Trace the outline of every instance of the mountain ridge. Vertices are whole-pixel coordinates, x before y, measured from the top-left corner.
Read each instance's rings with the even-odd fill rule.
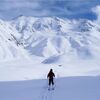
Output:
[[[30,53],[29,54],[41,57],[47,58],[59,56],[73,52],[75,55],[72,55],[74,56],[76,55],[81,59],[93,58],[95,56],[99,56],[95,53],[100,50],[99,47],[100,46],[99,43],[100,40],[99,35],[100,37],[99,30],[100,29],[99,25],[92,21],[84,19],[77,20],[73,20],[63,19],[56,17],[45,17],[40,18],[32,17],[21,16],[17,18],[10,21],[4,21],[5,25],[6,27],[6,25],[10,26],[9,29],[10,30],[12,31],[12,35],[14,39],[14,41],[16,41],[18,42],[14,44],[20,45],[22,46],[24,50],[25,50]]]

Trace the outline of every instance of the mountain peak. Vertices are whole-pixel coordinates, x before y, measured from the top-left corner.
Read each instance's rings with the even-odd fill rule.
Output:
[[[4,22],[4,24],[1,23],[1,27],[6,28],[7,26],[7,29],[0,30],[1,32],[4,31],[7,35],[13,34],[14,41],[19,41],[19,44],[22,44],[25,50],[29,52],[32,55],[44,57],[49,58],[54,58],[59,56],[71,54],[71,55],[79,57],[83,59],[92,57],[95,55],[94,51],[97,51],[98,53],[99,39],[100,35],[99,37],[98,31],[96,26],[96,22],[94,25],[94,22],[87,20],[69,20],[63,19],[56,17],[40,17],[42,18],[34,17],[28,17],[21,15],[14,20],[8,22],[9,24],[9,25]],[[18,36],[16,35],[17,33],[18,35]],[[7,38],[7,39],[11,40],[8,38]],[[95,35],[94,33],[95,31]]]

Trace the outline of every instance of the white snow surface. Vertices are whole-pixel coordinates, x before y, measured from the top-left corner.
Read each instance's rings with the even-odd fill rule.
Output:
[[[100,100],[100,77],[68,77],[66,78],[60,78],[55,80],[55,90],[52,90],[48,91],[48,87],[47,80],[37,80],[21,81],[16,81],[4,82],[0,82],[0,100],[67,100],[65,99],[72,100]]]
[[[29,51],[29,53],[33,55],[40,56],[48,58],[52,56],[64,55],[65,54],[74,53],[73,56],[77,55],[80,59],[93,58],[98,57],[98,54],[100,50],[100,43],[99,45],[100,39],[100,28],[98,24],[94,21],[86,20],[83,19],[79,20],[73,20],[63,19],[56,17],[44,17],[42,18],[30,17],[21,16],[9,22],[10,24],[20,35],[19,41],[24,45],[25,49]]]
[[[73,20],[63,19],[56,17],[40,17],[42,18],[34,17],[29,17],[21,16],[17,18],[9,21],[6,21],[0,20],[0,72],[0,81],[23,80],[29,79],[29,80],[34,78],[35,79],[45,78],[45,74],[49,71],[50,68],[52,68],[58,73],[59,73],[60,77],[73,76],[95,76],[100,75],[100,60],[99,62],[100,56],[100,26],[95,21],[85,20],[87,19]]]
[[[16,37],[19,37],[19,33],[16,32],[18,31],[14,31],[16,30],[12,28],[8,23],[1,20],[0,21],[0,61],[3,61],[8,60],[6,61],[10,60],[24,58],[22,59],[26,59],[30,58],[26,55],[28,55],[26,51],[27,50],[25,50],[21,47],[19,46],[18,48],[18,42],[17,44],[18,40],[17,41]]]
[[[81,19],[79,20],[73,20],[63,19],[56,17],[45,17],[41,18],[21,16],[17,18],[10,21],[6,21],[0,20],[0,100],[68,100],[100,100],[100,72],[100,25],[93,21]],[[55,79],[55,91],[47,91],[48,84],[47,79],[47,74],[51,68],[54,70],[56,78]]]

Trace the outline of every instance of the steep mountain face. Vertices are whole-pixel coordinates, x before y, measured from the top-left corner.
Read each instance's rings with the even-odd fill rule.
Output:
[[[25,51],[25,50],[29,52],[30,55],[34,55],[40,57],[42,57],[47,58],[42,62],[46,63],[51,62],[56,60],[54,59],[59,59],[62,55],[66,55],[68,58],[71,54],[71,57],[77,57],[83,59],[87,59],[85,58],[91,59],[89,58],[99,57],[98,53],[100,52],[100,43],[99,45],[100,39],[100,26],[94,22],[92,21],[86,20],[80,19],[82,20],[73,20],[63,19],[55,17],[42,17],[44,18],[29,17],[21,16],[17,18],[12,20],[13,21],[8,21],[6,22],[0,21],[1,41],[4,41],[1,43],[6,43],[1,46],[7,46],[3,48],[5,48],[9,48],[9,44],[14,46],[14,50],[16,48],[20,52],[22,52],[21,49]],[[11,49],[13,47],[10,47],[10,51],[7,49],[6,50],[8,55],[9,54],[11,56],[17,56],[17,52],[13,54],[13,49]],[[4,55],[4,53],[2,53],[2,58]],[[2,51],[0,52],[4,52],[4,50],[0,50]]]
[[[16,19],[11,21],[10,23],[21,35],[20,40],[22,40],[24,46],[31,54],[39,56],[50,57],[55,56],[62,55],[73,52],[79,57],[84,58],[90,58],[96,55],[94,55],[95,51],[98,51],[100,44],[99,46],[100,39],[100,35],[99,31],[98,31],[100,27],[94,22],[87,20],[73,20],[71,21],[67,19],[61,19],[56,17],[50,18],[52,17],[38,18],[21,16]]]
[[[20,36],[20,34],[13,28],[9,25],[10,24],[1,20],[0,21],[0,61],[5,60],[15,59],[18,58],[16,59],[23,58],[28,58],[26,51],[21,47],[18,41],[18,39]]]
[[[17,19],[12,21],[11,24],[11,25],[15,27],[15,28],[21,35],[20,40],[22,40],[25,48],[26,49],[32,54],[39,56],[49,57],[55,55],[59,55],[64,53],[67,52],[70,47],[70,43],[69,42],[63,35],[64,34],[61,30],[60,19],[56,18],[34,18],[30,17],[28,18],[23,16]],[[64,21],[63,19],[62,22]]]

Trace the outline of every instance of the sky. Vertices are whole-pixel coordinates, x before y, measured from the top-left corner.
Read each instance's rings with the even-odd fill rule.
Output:
[[[0,0],[0,17],[1,19],[10,20],[20,15],[29,16],[36,16],[40,17],[49,16],[55,16],[64,18],[75,19],[79,19],[81,18],[93,20],[97,19],[100,14],[98,14],[100,11],[100,0]]]

